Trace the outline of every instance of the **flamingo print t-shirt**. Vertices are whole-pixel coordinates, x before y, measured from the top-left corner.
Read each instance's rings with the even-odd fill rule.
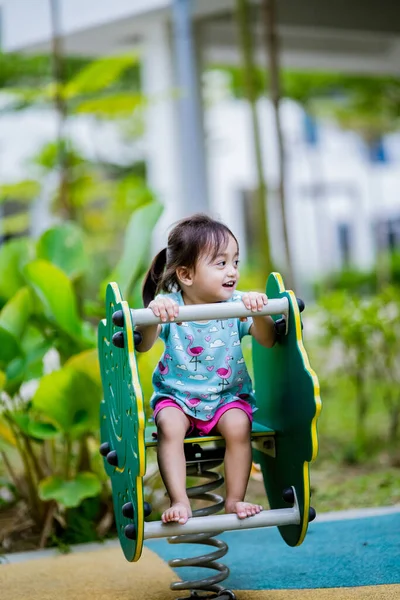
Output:
[[[169,398],[175,401],[188,415],[204,421],[211,419],[218,408],[233,401],[245,400],[256,410],[252,382],[246,367],[241,347],[242,337],[247,335],[252,324],[252,318],[242,323],[237,317],[224,320],[215,320],[202,323],[198,322],[189,322],[178,325],[174,323],[163,324],[160,336],[165,344],[165,350],[153,374],[153,386],[155,390],[150,403],[153,409],[159,400]],[[167,294],[180,305],[184,305],[181,292]],[[236,291],[228,302],[241,301],[241,293]]]

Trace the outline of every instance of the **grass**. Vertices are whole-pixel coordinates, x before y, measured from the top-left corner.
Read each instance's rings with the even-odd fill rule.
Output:
[[[312,473],[311,486],[313,494],[312,501],[320,512],[336,510],[343,510],[353,508],[362,508],[393,505],[400,503],[400,481],[398,468],[390,467],[382,469],[377,466],[373,467],[361,466],[344,468],[333,465],[326,465],[316,469]]]
[[[318,513],[359,508],[366,508],[395,505],[400,503],[400,481],[398,469],[394,468],[387,468],[382,470],[358,467],[354,468],[345,468],[332,465],[317,468],[317,462],[311,469],[311,505],[316,509]],[[249,483],[247,499],[265,506],[266,498],[262,482],[251,479]]]

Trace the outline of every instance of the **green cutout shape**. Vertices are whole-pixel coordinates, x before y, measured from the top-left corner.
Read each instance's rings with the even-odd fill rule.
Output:
[[[282,496],[283,490],[292,486],[295,488],[300,510],[301,524],[279,527],[280,534],[288,545],[297,546],[303,542],[307,530],[310,502],[309,464],[316,456],[318,449],[316,422],[321,410],[318,379],[311,367],[303,343],[301,320],[297,300],[293,292],[285,290],[281,276],[277,273],[272,273],[268,278],[266,292],[269,299],[287,297],[289,304],[288,330],[286,335],[281,335],[273,348],[263,348],[253,338],[254,379],[258,410],[256,416],[258,422],[275,430],[275,457],[256,451],[253,458],[261,467],[266,491],[271,509],[289,508]]]
[[[134,351],[133,328],[130,311],[127,303],[123,301],[117,284],[112,283],[107,286],[106,295],[106,319],[100,322],[98,330],[98,346],[104,398],[100,406],[100,423],[101,443],[109,443],[111,451],[116,451],[118,459],[118,467],[110,465],[104,457],[105,470],[111,479],[114,509],[119,539],[126,559],[131,562],[139,559],[142,551],[144,530],[144,514],[143,477],[145,473],[145,451],[144,438],[145,418],[143,408],[143,401]],[[116,348],[112,342],[112,336],[118,331],[123,331],[125,342],[125,348]],[[113,312],[122,310],[124,314],[124,328],[116,327],[112,321]],[[122,514],[123,504],[132,502],[134,509],[133,519],[127,518]],[[136,532],[136,540],[128,539],[125,534],[125,526],[134,524]]]

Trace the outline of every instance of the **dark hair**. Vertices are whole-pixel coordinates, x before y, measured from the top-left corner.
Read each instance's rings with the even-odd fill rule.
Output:
[[[195,269],[198,258],[203,254],[209,252],[212,260],[217,256],[221,249],[226,247],[230,236],[238,243],[236,238],[226,225],[204,214],[199,213],[183,219],[176,223],[168,237],[168,246],[159,252],[155,257],[145,277],[142,291],[143,303],[146,308],[159,292],[169,292],[180,289],[179,283],[176,273],[177,268],[184,266],[190,269]]]

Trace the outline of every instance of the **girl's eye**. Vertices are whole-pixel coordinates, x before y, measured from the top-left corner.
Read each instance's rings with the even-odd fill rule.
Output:
[[[224,266],[226,265],[226,261],[220,261],[220,262],[216,264],[219,266]]]
[[[237,267],[238,266],[240,261],[238,259],[234,261],[234,265]]]

